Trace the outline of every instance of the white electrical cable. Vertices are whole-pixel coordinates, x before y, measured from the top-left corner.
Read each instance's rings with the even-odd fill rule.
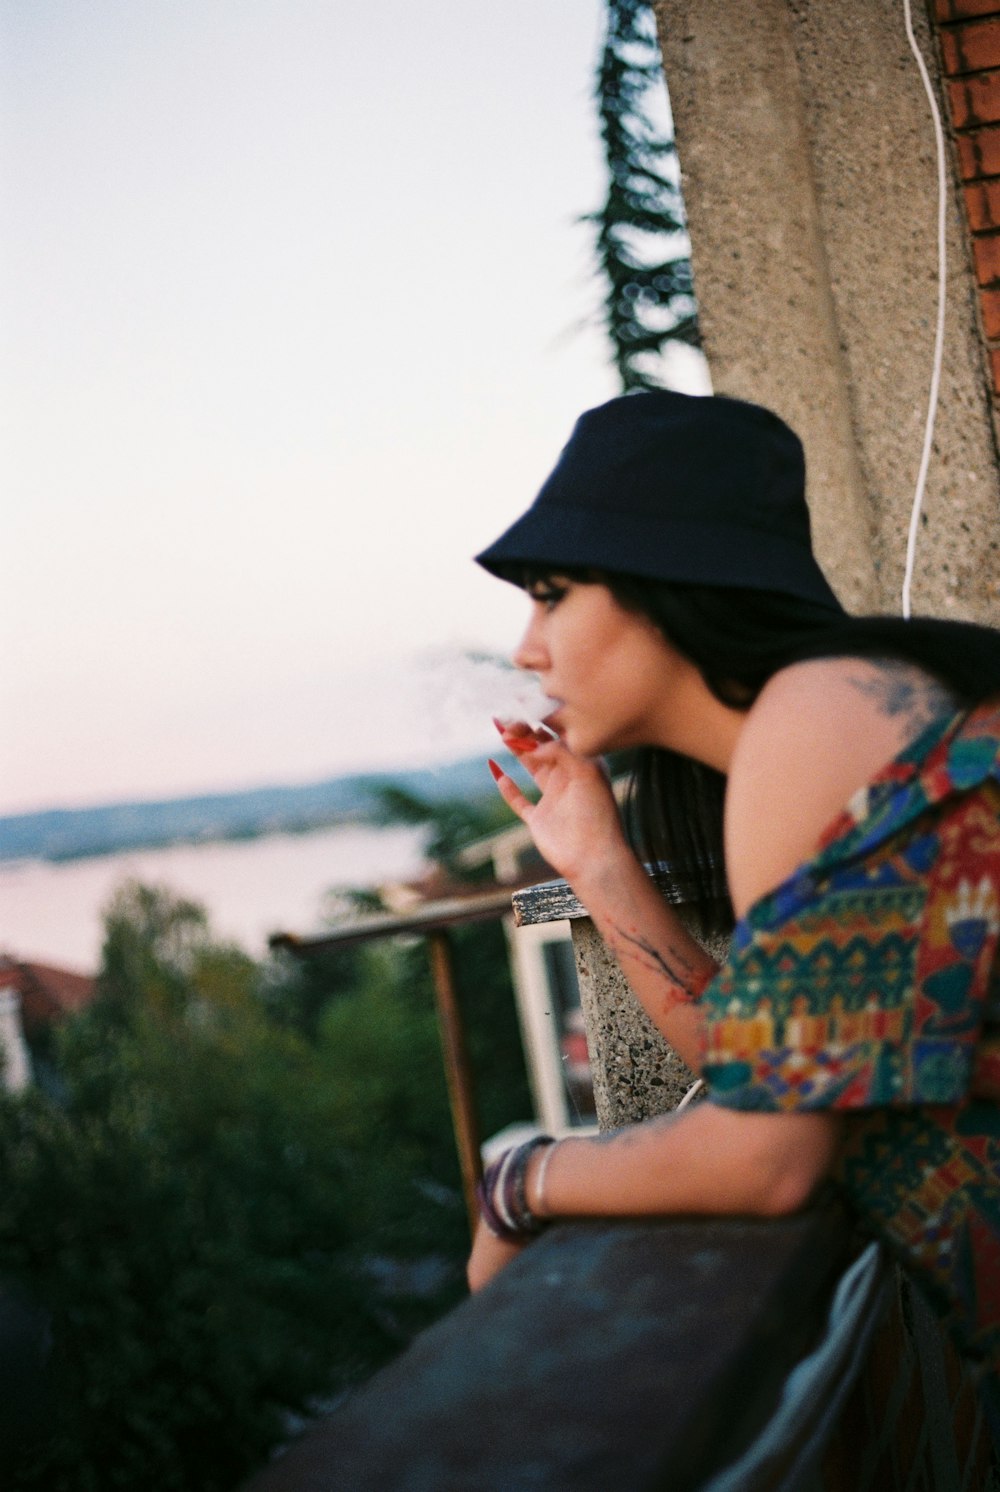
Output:
[[[692,1084],[691,1084],[675,1108],[674,1112],[679,1112],[689,1105],[699,1093],[706,1088],[706,1084],[703,1079],[698,1079]]]
[[[918,66],[929,103],[934,123],[937,148],[938,180],[938,311],[933,365],[923,448],[910,520],[902,595],[902,613],[904,618],[910,618],[910,592],[914,568],[917,536],[932,445],[943,358],[946,288],[946,177],[944,136],[938,105],[927,69],[913,30],[910,0],[903,0],[907,37]]]

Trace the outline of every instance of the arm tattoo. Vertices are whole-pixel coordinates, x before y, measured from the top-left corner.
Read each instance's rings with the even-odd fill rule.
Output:
[[[924,729],[935,719],[955,709],[957,702],[954,696],[943,684],[929,677],[916,667],[904,662],[889,659],[871,661],[878,673],[874,678],[853,677],[850,681],[854,688],[872,699],[882,713],[890,717],[907,716],[915,734]]]
[[[671,958],[640,934],[631,932],[615,923],[613,944],[622,943],[629,945],[628,950],[646,971],[662,974],[680,992],[673,1003],[690,1002],[699,998],[710,976],[698,971],[685,956],[673,949],[669,950]]]

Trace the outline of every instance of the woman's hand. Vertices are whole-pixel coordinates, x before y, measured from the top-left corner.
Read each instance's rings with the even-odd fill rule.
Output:
[[[535,730],[524,723],[497,725],[505,744],[528,770],[542,793],[533,804],[495,763],[490,764],[502,797],[529,828],[539,852],[573,887],[651,1021],[693,1070],[699,1071],[703,1058],[703,1018],[696,1001],[718,966],[681,923],[677,911],[665,901],[628,845],[609,780],[598,762],[576,756],[545,730]]]
[[[480,1218],[476,1231],[466,1273],[470,1290],[474,1293],[484,1286],[509,1263],[521,1253],[529,1240],[523,1243],[511,1242],[498,1238]]]
[[[523,722],[496,723],[504,743],[530,774],[542,794],[534,804],[494,762],[490,764],[501,796],[528,828],[541,856],[577,890],[589,866],[599,864],[605,867],[623,855],[631,857],[608,777],[600,762],[577,757],[546,729],[535,729]]]

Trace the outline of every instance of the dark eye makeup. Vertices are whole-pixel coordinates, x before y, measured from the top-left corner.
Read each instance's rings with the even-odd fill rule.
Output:
[[[531,599],[544,605],[550,607],[555,605],[566,595],[568,587],[551,580],[539,581],[532,582],[526,589]]]

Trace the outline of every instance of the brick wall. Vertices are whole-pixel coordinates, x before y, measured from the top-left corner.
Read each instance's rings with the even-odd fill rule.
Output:
[[[933,0],[944,77],[971,240],[983,334],[988,352],[994,397],[1000,399],[1000,0]]]

